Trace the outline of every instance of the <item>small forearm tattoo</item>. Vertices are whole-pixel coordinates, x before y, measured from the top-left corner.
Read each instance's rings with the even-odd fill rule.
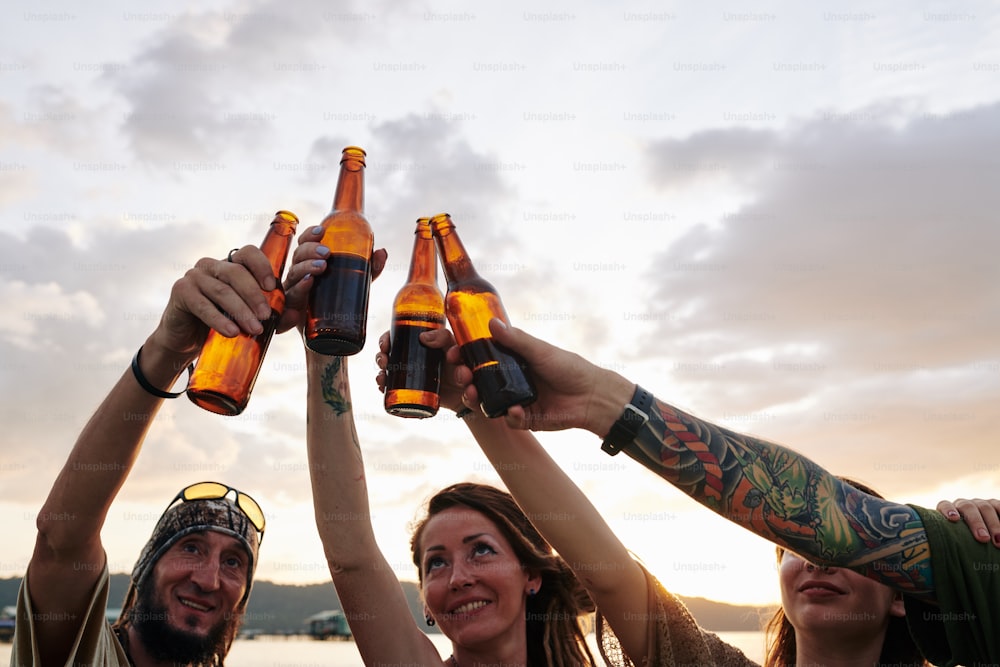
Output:
[[[323,373],[321,380],[321,389],[324,402],[334,410],[337,415],[343,415],[351,409],[351,403],[345,398],[346,380],[345,374],[346,370],[343,366],[343,359],[339,357],[333,357]]]

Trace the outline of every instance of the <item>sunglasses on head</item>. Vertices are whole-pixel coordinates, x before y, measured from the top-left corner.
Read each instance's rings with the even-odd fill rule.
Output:
[[[178,501],[213,500],[225,498],[230,492],[234,493],[236,498],[236,504],[257,530],[259,541],[262,541],[265,527],[265,517],[258,503],[250,496],[230,486],[217,482],[206,481],[193,484],[186,487],[179,492],[169,504],[168,508]]]

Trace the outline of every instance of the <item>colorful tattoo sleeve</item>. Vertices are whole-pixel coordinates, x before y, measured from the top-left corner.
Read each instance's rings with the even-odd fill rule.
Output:
[[[921,519],[911,507],[877,498],[851,487],[806,458],[789,449],[705,422],[656,400],[649,421],[633,445],[625,450],[636,460],[718,514],[802,556],[819,563],[849,567],[898,590],[913,594],[930,594],[933,590],[927,539]]]

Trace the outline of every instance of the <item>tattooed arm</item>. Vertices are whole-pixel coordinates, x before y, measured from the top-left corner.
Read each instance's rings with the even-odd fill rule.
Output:
[[[322,355],[307,350],[308,387],[307,394],[307,449],[316,523],[333,582],[357,647],[366,665],[391,664],[442,665],[438,651],[416,624],[396,575],[376,543],[369,506],[367,479],[355,422],[349,382],[347,359]]]
[[[649,421],[634,443],[623,450],[631,457],[707,507],[763,537],[819,563],[849,567],[904,592],[919,594],[933,591],[927,536],[920,518],[911,507],[872,496],[850,486],[805,457],[782,446],[725,429],[696,418],[655,399]]]
[[[650,419],[637,438],[624,451],[632,458],[717,513],[763,537],[819,563],[850,567],[906,593],[932,595],[933,587],[926,533],[921,519],[911,507],[871,496],[854,489],[800,454],[779,445],[734,432],[703,421],[657,400],[650,411]],[[635,385],[619,375],[495,320],[490,325],[497,341],[521,354],[528,361],[540,396],[532,406],[511,408],[505,419],[510,427],[535,430],[582,428],[604,438],[631,399]],[[459,381],[466,385],[464,402],[474,407],[478,397],[468,368],[461,367]],[[461,358],[456,347],[447,352],[453,364]]]
[[[438,651],[416,624],[396,575],[376,543],[369,509],[367,480],[351,402],[346,359],[307,352],[308,376],[307,421],[307,444],[316,523],[332,578],[357,646],[366,664],[442,664]]]
[[[307,450],[316,524],[335,587],[358,649],[366,665],[395,664],[442,665],[440,655],[425,633],[415,623],[399,581],[376,542],[369,507],[367,479],[355,421],[349,381],[347,358],[320,355],[306,349],[307,387]],[[286,285],[286,314],[293,313],[287,325],[301,327],[308,293],[314,276],[325,269],[328,250],[317,243],[319,236],[312,228],[301,235]],[[386,259],[385,251],[380,249],[372,255],[373,277],[380,273]]]

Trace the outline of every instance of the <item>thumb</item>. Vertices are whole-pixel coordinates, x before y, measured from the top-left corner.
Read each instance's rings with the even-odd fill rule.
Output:
[[[523,356],[527,345],[534,340],[530,335],[523,331],[512,327],[501,319],[495,317],[490,320],[489,324],[490,332],[498,343],[519,353]]]
[[[528,413],[521,405],[515,405],[508,408],[505,417],[505,421],[508,427],[515,430],[530,430],[530,422]]]
[[[531,366],[542,362],[558,349],[549,343],[533,336],[521,329],[511,326],[498,318],[492,318],[489,323],[490,330],[497,343],[512,351],[521,357]]]

